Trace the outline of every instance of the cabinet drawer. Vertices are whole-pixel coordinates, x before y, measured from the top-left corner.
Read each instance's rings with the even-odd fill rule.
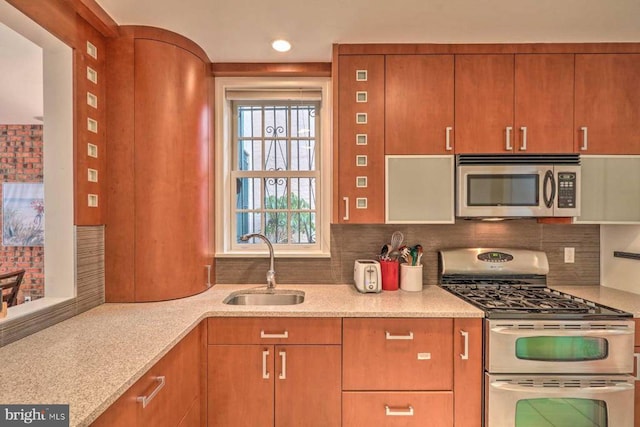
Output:
[[[362,319],[344,319],[343,336],[343,390],[451,390],[453,376],[452,337],[453,319],[388,319],[364,318]]]
[[[255,317],[253,318],[208,318],[208,344],[341,344],[341,318],[263,318]]]
[[[399,427],[425,426],[434,427],[451,427],[453,423],[453,392],[343,392],[342,397],[343,406],[342,417],[342,427],[378,426]]]

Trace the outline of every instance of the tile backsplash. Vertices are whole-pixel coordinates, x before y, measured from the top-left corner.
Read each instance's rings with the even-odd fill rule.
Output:
[[[548,280],[549,285],[594,285],[600,282],[600,225],[571,225],[539,224],[533,219],[487,222],[460,220],[450,225],[347,225],[337,224],[331,226],[331,258],[278,258],[276,249],[276,262],[277,282],[285,284],[328,284],[353,283],[353,264],[356,259],[376,259],[383,244],[389,242],[392,233],[397,230],[405,235],[405,244],[414,245],[418,243],[423,246],[423,278],[425,284],[437,284],[437,251],[441,249],[468,247],[500,247],[541,250],[546,252],[549,259],[550,269]],[[264,258],[217,258],[216,263],[216,283],[264,283],[269,261]],[[575,263],[564,263],[564,247],[575,247]]]

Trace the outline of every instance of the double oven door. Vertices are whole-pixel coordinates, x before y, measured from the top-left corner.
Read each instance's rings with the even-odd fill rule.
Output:
[[[622,320],[584,321],[489,319],[485,322],[485,427],[633,427],[634,388],[635,380],[630,374],[633,370],[634,322]]]

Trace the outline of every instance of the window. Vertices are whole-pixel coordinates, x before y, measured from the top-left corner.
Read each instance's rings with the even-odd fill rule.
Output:
[[[240,236],[249,233],[263,233],[273,244],[278,256],[329,256],[330,179],[329,175],[330,147],[329,79],[216,79],[216,171],[216,256],[230,256],[264,252],[266,246],[259,240],[241,241]]]

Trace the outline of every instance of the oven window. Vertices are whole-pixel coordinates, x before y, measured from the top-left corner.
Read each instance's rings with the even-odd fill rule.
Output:
[[[468,190],[467,195],[467,206],[539,206],[539,174],[505,174],[473,175],[469,174],[467,177]]]
[[[588,361],[605,359],[608,355],[608,343],[606,339],[595,337],[569,337],[547,336],[537,336],[533,337],[523,337],[516,340],[515,350],[517,359],[544,361]]]
[[[516,416],[515,427],[607,427],[608,425],[606,401],[591,399],[569,398],[536,398],[519,400],[516,405]]]

